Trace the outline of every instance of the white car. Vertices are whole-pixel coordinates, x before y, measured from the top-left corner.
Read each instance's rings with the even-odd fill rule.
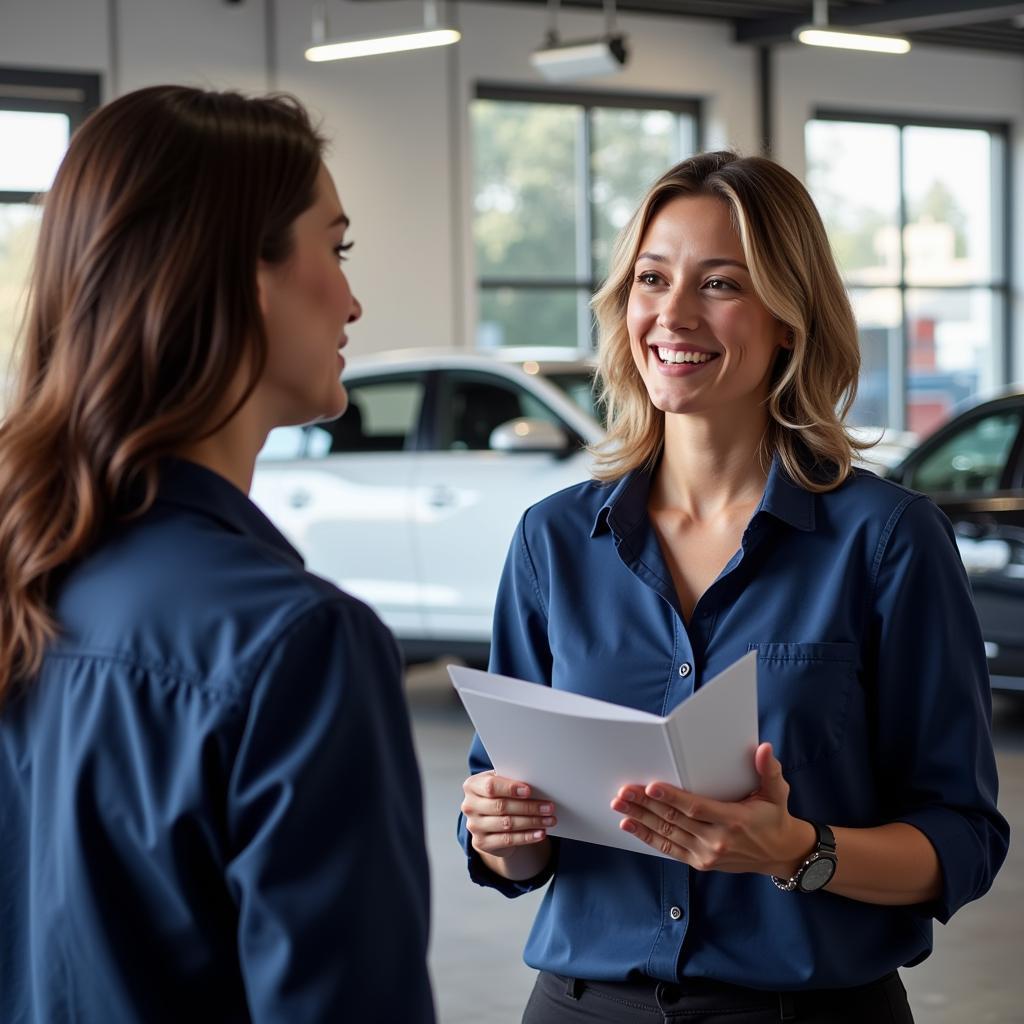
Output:
[[[333,423],[279,429],[272,432],[257,462],[251,496],[303,555],[308,568],[373,606],[396,635],[409,661],[456,653],[478,662],[487,655],[495,593],[515,525],[526,507],[554,492],[588,478],[591,460],[584,446],[601,440],[604,433],[593,399],[593,364],[583,360],[518,359],[463,352],[414,350],[353,359],[343,375],[351,402],[345,415]],[[903,438],[887,439],[860,460],[881,473],[903,452]],[[880,432],[865,429],[861,434],[875,441]]]
[[[493,604],[506,554],[517,522],[524,509],[544,496],[588,478],[591,459],[584,447],[604,436],[592,399],[593,366],[584,361],[520,360],[516,362],[483,354],[428,351],[394,352],[351,361],[343,376],[350,398],[349,410],[337,422],[273,430],[257,462],[251,497],[303,555],[308,568],[373,606],[396,635],[410,661],[456,652],[476,661],[485,656],[490,636]]]

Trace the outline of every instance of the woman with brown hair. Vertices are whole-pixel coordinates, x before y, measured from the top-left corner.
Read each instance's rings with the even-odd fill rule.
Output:
[[[599,370],[609,414],[609,442],[597,452],[595,480],[552,496],[526,512],[513,541],[496,608],[491,670],[663,715],[750,650],[757,649],[760,744],[753,755],[759,788],[741,802],[718,802],[653,779],[635,779],[608,797],[638,853],[547,836],[559,809],[531,796],[529,781],[498,777],[478,739],[472,748],[460,826],[472,878],[513,897],[551,881],[526,949],[526,961],[541,972],[523,1019],[528,1024],[592,1021],[861,1024],[912,1019],[897,968],[924,960],[931,950],[931,925],[987,890],[1006,853],[1009,829],[998,812],[984,647],[950,525],[928,499],[852,466],[857,444],[844,427],[860,368],[856,325],[819,216],[802,184],[772,161],[721,152],[694,156],[654,183],[618,242],[609,277],[593,302],[600,327]]]
[[[340,267],[349,221],[322,160],[323,142],[297,101],[163,86],[130,93],[100,109],[76,132],[45,204],[23,341],[19,392],[0,428],[0,1020],[17,1021],[434,1021],[426,961],[428,884],[419,787],[395,643],[369,608],[304,570],[300,557],[246,496],[258,452],[272,427],[340,416],[348,400],[340,379],[347,326],[362,312]]]

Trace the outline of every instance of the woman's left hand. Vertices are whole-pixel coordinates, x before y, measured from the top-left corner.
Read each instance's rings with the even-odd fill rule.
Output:
[[[783,776],[780,762],[773,755],[771,744],[763,743],[755,750],[755,767],[760,780],[759,788],[744,800],[733,802],[716,801],[684,791],[666,783],[655,782],[645,786],[623,786],[610,806],[625,816],[619,827],[656,849],[696,869],[732,872],[753,872],[790,877],[814,848],[817,839],[813,825],[789,814],[787,805],[790,787]]]

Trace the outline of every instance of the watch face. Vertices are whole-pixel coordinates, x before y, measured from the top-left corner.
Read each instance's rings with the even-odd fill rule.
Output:
[[[806,892],[818,890],[828,883],[835,871],[835,863],[830,857],[819,857],[806,867],[799,881],[799,887]]]

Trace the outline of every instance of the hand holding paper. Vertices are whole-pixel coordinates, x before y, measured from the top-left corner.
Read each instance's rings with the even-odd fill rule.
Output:
[[[656,850],[700,870],[761,873],[790,877],[816,841],[813,826],[788,814],[789,786],[770,744],[764,743],[756,749],[754,761],[760,782],[759,788],[743,801],[731,802],[715,801],[660,782],[623,787],[611,803],[612,809],[624,815],[619,827]]]
[[[555,804],[558,824],[546,830],[554,835],[663,856],[672,855],[642,843],[619,828],[621,817],[608,803],[623,786],[656,780],[722,800],[743,799],[759,786],[753,757],[757,739],[756,657],[752,652],[731,666],[664,718],[644,712],[543,686],[458,667],[448,670],[499,776],[529,782],[534,800]]]

